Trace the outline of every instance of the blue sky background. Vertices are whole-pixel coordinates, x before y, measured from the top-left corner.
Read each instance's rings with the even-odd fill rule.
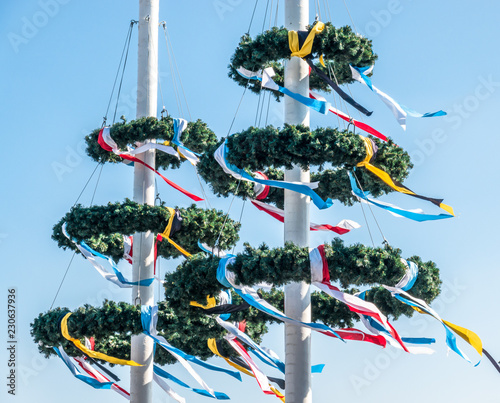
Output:
[[[487,350],[500,360],[498,301],[494,287],[500,282],[498,252],[498,201],[497,156],[500,144],[496,124],[500,102],[500,58],[497,48],[499,3],[491,0],[478,2],[387,0],[348,0],[348,4],[357,31],[373,40],[378,59],[374,72],[373,83],[408,106],[420,111],[448,110],[448,118],[408,119],[408,130],[403,133],[389,111],[374,94],[357,84],[350,85],[356,99],[376,112],[366,121],[394,139],[410,153],[416,165],[405,184],[421,194],[443,198],[458,213],[455,219],[426,224],[399,219],[379,210],[374,211],[386,238],[407,257],[418,255],[439,265],[443,282],[443,294],[433,305],[443,318],[477,332]],[[138,17],[137,1],[28,1],[3,3],[0,7],[1,101],[3,152],[2,159],[0,241],[3,271],[1,293],[6,307],[7,287],[18,288],[18,396],[7,396],[4,377],[1,401],[33,402],[98,401],[120,402],[123,398],[112,391],[97,391],[74,379],[57,357],[46,361],[39,355],[29,333],[30,323],[38,314],[49,309],[72,253],[61,251],[50,237],[52,227],[72,206],[96,164],[83,153],[83,136],[101,125],[129,22]],[[326,363],[324,373],[313,377],[314,401],[338,400],[371,401],[464,401],[498,402],[500,390],[499,375],[486,359],[476,368],[452,353],[447,354],[442,325],[430,318],[399,319],[395,324],[401,335],[435,337],[438,342],[433,356],[415,356],[354,342],[345,344],[317,334],[313,335],[313,363]],[[220,136],[226,136],[243,90],[227,78],[227,64],[247,26],[255,3],[248,0],[162,1],[159,20],[166,19],[193,119],[202,118]],[[129,301],[131,292],[118,290],[107,284],[80,256],[76,256],[55,305],[73,309],[85,303],[100,304],[104,298]],[[243,215],[240,250],[244,241],[256,246],[263,242],[275,247],[283,244],[283,225],[247,205]],[[120,164],[104,166],[94,203],[101,204],[132,198],[132,170]],[[200,369],[202,375],[213,388],[227,393],[236,402],[277,401],[263,395],[252,378],[240,383]],[[313,222],[335,224],[343,218],[355,219],[364,227],[344,236],[345,243],[371,243],[359,204],[349,209],[338,204],[324,212],[311,208]],[[137,42],[135,29],[118,112],[131,120],[135,115],[135,99]],[[160,73],[166,108],[177,116],[165,43],[160,35]],[[254,125],[258,96],[246,94],[232,132]],[[167,172],[167,176],[196,193],[200,193],[194,170],[186,164],[180,170]],[[352,25],[342,0],[328,0],[334,25]],[[262,343],[283,355],[283,326],[273,325]],[[161,197],[171,205],[188,206],[188,199],[159,182]],[[409,208],[420,206],[415,199],[393,194],[381,199]],[[262,28],[266,1],[260,0],[251,32],[255,36]],[[335,117],[311,114],[312,126],[338,126]],[[271,102],[269,123],[282,125],[282,105]],[[210,204],[227,211],[231,199],[211,197]],[[331,234],[311,233],[312,246],[331,240]],[[6,348],[0,347],[0,374],[7,374]],[[80,201],[88,206],[95,184],[95,176]],[[193,382],[184,370],[175,365],[169,369],[185,381]],[[236,198],[230,216],[238,220],[243,202]],[[372,219],[369,223],[377,246],[383,241]],[[128,390],[128,369],[117,369],[124,387]],[[164,392],[155,387],[155,403],[169,401]],[[174,387],[191,402],[206,399]],[[178,262],[161,261],[161,271],[174,270]],[[0,330],[6,336],[6,310],[1,308]],[[283,0],[279,2],[278,26],[282,24]],[[328,20],[324,1],[320,1],[323,21]],[[311,22],[314,18],[314,5],[311,1]],[[428,211],[433,209],[428,203],[422,205]],[[476,359],[475,353],[463,346]]]

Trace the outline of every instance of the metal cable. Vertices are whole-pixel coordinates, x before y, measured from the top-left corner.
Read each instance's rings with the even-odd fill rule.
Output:
[[[257,6],[259,0],[256,0],[255,4],[251,18],[247,32],[248,36],[250,33],[251,25],[252,25],[256,10]]]
[[[120,69],[127,46],[127,44],[130,40],[129,38],[131,35],[133,25],[138,22],[133,20],[130,23],[127,33],[119,64],[115,77],[112,89],[108,103],[106,111],[104,118],[104,121],[106,121],[109,110],[114,92],[116,85],[117,80],[119,75]]]
[[[118,90],[117,95],[114,114],[113,117],[113,125],[115,122],[118,105],[119,100],[121,92],[123,81],[125,71],[129,52],[132,33],[132,30],[134,22],[131,22],[131,25],[129,31],[129,35],[127,45],[124,62],[123,64],[122,73]],[[106,112],[106,116],[107,118],[107,114]]]

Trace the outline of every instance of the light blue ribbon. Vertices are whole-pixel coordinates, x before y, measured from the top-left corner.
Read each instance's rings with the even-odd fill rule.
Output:
[[[101,258],[107,261],[111,266],[119,281],[123,284],[132,285],[145,286],[149,286],[154,282],[154,278],[145,279],[138,281],[133,282],[126,279],[118,268],[117,265],[110,257],[103,255],[89,247],[84,241],[80,242],[80,246],[85,249],[92,254]]]
[[[371,204],[383,209],[399,215],[412,220],[420,222],[438,220],[443,219],[452,218],[453,216],[449,214],[442,214],[434,215],[414,212],[402,209],[396,206],[391,206],[381,203],[377,202],[376,200],[369,197],[370,193],[361,191],[358,187],[355,179],[352,173],[348,172],[350,180],[352,190],[355,195]]]
[[[391,97],[392,101],[396,105],[410,116],[418,118],[433,117],[444,116],[448,114],[441,110],[435,112],[425,113],[421,113],[413,110],[403,105],[396,101]],[[364,67],[360,68],[361,67],[350,66],[358,72],[363,80],[370,89],[375,92],[373,88],[373,85],[370,78],[364,74],[367,70],[371,68],[371,66]]]
[[[150,326],[152,319],[152,307],[143,305],[141,308],[141,320],[144,331],[144,333],[152,338],[155,342],[168,351],[171,351],[180,356],[186,360],[201,366],[207,369],[218,372],[222,372],[227,374],[241,381],[241,376],[239,372],[230,370],[214,365],[205,362],[194,356],[187,354],[181,350],[163,342],[149,332]]]
[[[154,373],[162,378],[170,380],[181,386],[186,388],[200,395],[207,397],[214,398],[210,393],[203,389],[192,388],[192,387],[182,381],[171,374],[167,372],[158,366],[154,364],[153,369]],[[214,391],[215,397],[218,400],[229,400],[230,398],[225,393]]]
[[[202,154],[191,151],[191,150],[184,146],[184,144],[181,140],[181,136],[183,132],[182,128],[181,121],[182,119],[178,118],[174,118],[173,120],[174,128],[174,134],[173,138],[171,142],[179,147],[180,147],[188,151],[197,156],[201,156]]]
[[[70,361],[64,358],[60,351],[57,347],[53,347],[54,350],[61,359],[76,378],[91,386],[96,389],[110,389],[114,382],[101,382],[85,374],[82,374],[80,370]]]
[[[322,114],[327,114],[329,110],[330,106],[331,105],[327,102],[309,98],[297,93],[291,91],[284,87],[279,86],[275,83],[277,87],[279,92],[290,97],[308,107]],[[248,76],[237,70],[238,74],[245,78],[250,80],[254,80],[262,82],[262,78],[257,75]]]
[[[226,278],[226,267],[230,258],[231,257],[225,257],[220,260],[217,271],[217,280],[224,286],[232,289],[250,305],[263,312],[280,320],[295,322],[298,325],[303,325],[319,332],[325,332],[334,336],[345,342],[334,330],[324,324],[311,322],[302,322],[289,317],[283,313],[272,310],[263,305],[251,295],[241,291],[241,290],[232,286]]]
[[[241,169],[230,163],[227,159],[227,138],[223,145],[223,159],[227,169],[231,171],[235,174],[244,178],[249,181],[272,187],[290,190],[310,197],[313,203],[320,209],[327,209],[333,205],[333,201],[329,198],[325,201],[312,189],[308,185],[300,184],[257,178],[255,178],[249,174],[243,169]]]

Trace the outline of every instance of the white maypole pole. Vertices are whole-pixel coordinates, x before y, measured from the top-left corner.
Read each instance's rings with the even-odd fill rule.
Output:
[[[310,330],[302,327],[285,324],[285,373],[286,389],[285,393],[287,403],[312,403],[311,376],[310,372],[311,362],[311,339]],[[285,209],[284,238],[285,242],[292,242],[301,247],[309,247],[309,197],[290,191],[285,190]],[[285,288],[285,314],[300,321],[311,322],[310,292],[308,283],[289,283]],[[309,69],[307,63],[298,57],[293,57],[287,63],[285,69],[285,87],[304,96],[309,97]],[[309,0],[285,0],[285,27],[289,30],[305,30],[309,22]],[[285,123],[296,125],[301,124],[309,127],[310,121],[309,111],[307,107],[289,97],[285,96],[284,104],[285,110]],[[310,170],[304,171],[296,166],[291,170],[285,170],[285,181],[310,182]]]
[[[158,44],[159,0],[139,0],[138,45],[137,118],[152,116],[157,117]],[[142,365],[141,367],[131,367],[131,373],[130,390],[132,403],[152,403],[153,361],[153,350],[154,344],[151,338],[142,334],[132,337],[131,344],[131,359]],[[149,231],[144,233],[135,233],[133,245],[133,281],[150,278],[154,276],[154,234]],[[154,173],[140,164],[134,164],[134,201],[143,204],[154,205],[155,193]],[[145,287],[134,286],[132,292],[132,303],[139,305],[154,305],[154,286]],[[155,151],[151,150],[136,156],[152,167],[155,167]]]

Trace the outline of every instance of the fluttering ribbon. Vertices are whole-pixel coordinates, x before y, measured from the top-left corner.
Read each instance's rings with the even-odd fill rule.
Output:
[[[254,186],[254,190],[253,188],[257,200],[263,200],[267,197],[269,193],[270,187],[259,183],[255,183]],[[263,173],[259,171],[257,171],[253,173],[254,177],[267,180],[269,179],[266,174]]]
[[[83,370],[90,376],[101,383],[106,383],[111,381],[89,364],[81,357],[74,357],[74,359]],[[128,400],[130,400],[130,393],[121,387],[117,384],[113,382],[111,386],[111,390],[113,390]]]
[[[133,150],[121,151],[110,135],[110,127],[105,127],[100,130],[98,138],[98,142],[103,149],[114,153],[124,159],[142,164],[144,166],[157,174],[169,185],[195,201],[202,201],[203,199],[189,192],[168,179],[150,165],[135,157],[134,155],[142,153],[150,149],[161,149],[157,147],[167,147],[167,146],[154,143],[148,143]],[[173,155],[177,154],[174,149],[175,154],[169,153]],[[170,146],[169,148],[173,150]]]
[[[183,132],[187,127],[188,122],[184,119],[178,118],[173,118],[174,130],[174,134],[173,138],[171,142],[177,146],[177,150],[180,156],[188,160],[192,165],[196,166],[199,161],[198,157],[201,154],[196,153],[185,147],[181,140],[181,136]]]
[[[206,390],[202,389],[194,388],[184,382],[173,375],[169,373],[162,368],[154,364],[153,368],[154,374],[162,378],[170,380],[181,386],[190,390],[200,395],[207,397],[212,397]],[[214,391],[215,395],[218,400],[229,400],[229,397],[225,394],[221,392]]]
[[[457,345],[454,333],[461,337],[477,351],[480,356],[482,356],[482,342],[478,335],[468,329],[464,328],[442,319],[437,312],[432,309],[425,301],[412,296],[405,291],[399,288],[382,285],[386,289],[391,292],[391,295],[403,303],[412,307],[413,309],[422,314],[427,314],[433,317],[440,322],[441,322],[445,329],[446,333],[446,343],[449,348],[467,361],[471,362],[467,356]],[[480,360],[476,365],[478,365]]]
[[[232,303],[216,305],[215,298],[213,297],[207,296],[207,305],[202,305],[195,301],[190,301],[190,305],[204,309],[204,313],[208,315],[222,315],[239,312],[245,310],[246,310],[250,307],[248,303],[244,302],[240,304],[232,304]],[[222,320],[227,320],[226,318]]]
[[[366,315],[358,314],[362,323],[374,334],[383,336],[391,346],[401,349],[401,346],[383,326],[371,317]],[[435,343],[435,339],[421,337],[417,338],[413,337],[402,337],[401,340],[406,344],[408,349],[411,354],[432,354],[436,351],[427,347],[420,346],[423,345]],[[397,286],[398,287],[405,290],[410,290],[413,286],[418,277],[418,266],[413,262],[400,258],[405,267],[405,273],[402,278],[398,281]],[[367,291],[355,294],[359,299],[365,300]],[[408,345],[410,344],[415,344],[419,346]]]
[[[243,358],[235,357],[230,358],[224,355],[219,351],[221,350],[219,342],[212,338],[207,340],[207,344],[212,353],[224,359],[228,364],[234,368],[247,375],[253,377],[257,379],[259,384],[264,381],[260,374],[261,372],[259,368],[258,374],[260,378],[260,382],[255,373],[254,374],[252,368]],[[283,390],[285,387],[285,382],[283,379],[271,377],[266,377],[268,381],[273,382],[279,385]],[[272,392],[274,394],[284,402],[284,397],[278,390],[274,388],[269,384],[269,388]],[[246,352],[243,346],[240,344],[238,346]]]
[[[360,136],[363,140],[366,152],[366,156],[364,160],[357,164],[357,167],[363,167],[372,173],[394,190],[423,200],[429,201],[439,207],[448,212],[449,214],[454,215],[453,208],[443,203],[443,199],[437,199],[424,196],[417,194],[399,182],[393,179],[384,171],[371,164],[375,157],[378,149],[375,143],[369,138]]]
[[[186,402],[185,398],[179,395],[165,382],[154,372],[153,373],[153,379],[160,388],[164,391],[172,398],[179,403],[184,403]]]
[[[66,222],[62,226],[62,234],[73,243],[81,253],[84,258],[92,264],[92,265],[103,278],[117,285],[121,288],[130,288],[135,285],[146,286],[150,286],[154,280],[154,278],[140,280],[133,282],[126,279],[119,269],[116,263],[110,258],[92,249],[83,241],[79,243],[70,237],[66,230]],[[95,256],[97,256],[107,261],[111,266],[114,272],[114,275],[106,271],[102,265],[96,261]]]
[[[187,258],[193,256],[183,248],[173,241],[170,237],[176,232],[180,230],[180,228],[182,219],[179,212],[170,207],[166,207],[170,214],[170,216],[166,227],[163,233],[157,235],[157,240],[160,241],[164,238],[173,246]],[[175,222],[178,226],[173,226]]]
[[[279,359],[280,358],[270,354],[259,345],[255,342],[245,333],[231,323],[224,321],[219,318],[216,318],[216,322],[233,336],[239,339],[253,349],[259,352],[263,358],[263,360],[266,364],[271,366],[277,369],[283,373],[285,373],[285,364]]]
[[[352,124],[356,127],[382,140],[387,142],[388,140],[387,136],[386,136],[367,124],[359,121],[355,119],[343,112],[337,109],[330,105],[329,111],[342,119],[347,122]],[[327,102],[325,98],[318,94],[310,90],[309,95],[312,99],[315,99],[321,101]]]
[[[446,115],[446,112],[440,110],[436,112],[426,113],[423,114],[415,111],[399,103],[387,94],[383,92],[373,85],[370,78],[366,75],[371,73],[373,69],[373,66],[360,68],[350,65],[353,79],[365,85],[375,92],[391,111],[402,128],[406,131],[406,117],[408,116],[420,118],[442,116]]]
[[[255,363],[248,353],[240,343],[233,337],[226,337],[226,340],[231,346],[240,356],[250,368],[258,384],[262,391],[266,394],[274,394],[270,386],[269,381],[267,377],[260,369]]]
[[[84,374],[81,370],[79,370],[75,364],[71,360],[64,350],[62,346],[58,347],[53,347],[54,350],[74,376],[78,379],[82,381],[96,389],[111,389],[113,382],[103,382],[89,375]]]
[[[310,250],[311,284],[317,287],[323,292],[337,300],[347,305],[350,310],[358,314],[371,317],[380,323],[391,335],[394,339],[398,341],[403,349],[408,352],[408,350],[397,332],[378,308],[374,304],[350,294],[342,292],[335,286],[331,284],[328,263],[325,256],[324,245],[321,245],[316,248]]]
[[[341,89],[337,84],[337,83],[330,79],[330,77],[326,74],[319,68],[318,68],[310,58],[306,58],[305,60],[312,70],[336,92],[343,100],[352,106],[360,112],[367,116],[371,116],[373,112],[368,110],[364,107],[358,103],[350,96]]]
[[[126,259],[131,265],[133,262],[133,236],[127,236],[123,235],[123,241],[124,251],[123,258]]]
[[[325,334],[343,340],[334,330],[324,324],[309,322],[304,322],[291,318],[261,298],[253,288],[246,286],[236,284],[234,272],[227,270],[227,266],[235,262],[235,257],[225,257],[220,260],[217,272],[217,280],[224,286],[232,289],[248,303],[255,308],[281,321],[295,325],[302,326]]]
[[[271,180],[267,180],[253,177],[243,169],[241,169],[230,163],[227,159],[227,138],[226,141],[219,146],[214,154],[215,159],[226,173],[231,175],[237,179],[261,184],[282,189],[286,189],[309,196],[314,204],[320,209],[330,208],[333,203],[331,199],[324,201],[321,198],[313,189],[318,186],[318,182],[307,183],[299,182],[292,182]]]
[[[360,228],[361,226],[357,223],[351,220],[344,219],[335,226],[328,224],[320,224],[310,223],[310,231],[331,231],[341,235],[345,234],[351,231],[351,230]],[[258,209],[265,212],[279,221],[284,223],[284,210],[278,208],[274,206],[255,200],[251,200],[251,203]]]
[[[172,346],[166,339],[157,333],[156,328],[158,310],[158,306],[141,306],[141,319],[144,333],[153,339],[156,343],[162,347],[175,357],[202,386],[206,390],[213,396],[214,396],[213,390],[207,385],[188,363],[188,361],[196,364],[213,371],[225,373],[241,381],[241,376],[238,372],[229,370],[203,361],[194,356],[187,354],[181,350]]]
[[[120,380],[117,376],[103,365],[99,363],[99,362],[88,356],[84,354],[83,353],[83,357],[74,357],[74,359],[79,363],[81,359],[82,360],[96,366],[108,376],[115,382],[119,382]],[[95,350],[95,342],[93,337],[92,336],[89,340],[86,336],[84,339],[84,343],[85,347],[91,350]]]
[[[275,74],[273,69],[270,67],[265,69],[261,72],[253,72],[241,67],[236,70],[241,76],[249,80],[254,80],[261,81],[263,87],[284,94],[312,109],[322,114],[326,114],[331,106],[328,102],[320,101],[313,99],[291,91],[290,90],[275,83],[272,78]]]
[[[312,28],[309,32],[301,47],[300,45],[299,34],[297,31],[289,30],[288,32],[289,46],[291,53],[292,58],[295,56],[301,58],[307,57],[311,53],[314,40],[316,35],[321,33],[325,27],[325,23],[318,21]]]
[[[374,336],[352,328],[332,329],[323,324],[317,323],[311,323],[301,322],[287,316],[259,296],[254,288],[259,285],[252,287],[237,285],[234,279],[234,273],[225,268],[234,262],[235,258],[233,255],[228,255],[220,260],[217,272],[217,279],[224,286],[232,289],[253,307],[281,321],[292,324],[309,328],[330,337],[335,337],[344,341],[344,339],[348,340],[369,342],[380,346],[385,347],[386,341],[384,337],[380,336]]]
[[[92,350],[88,348],[80,342],[81,341],[70,336],[67,323],[68,319],[73,313],[69,312],[62,318],[60,326],[62,335],[66,340],[70,341],[80,350],[85,354],[90,357],[96,359],[108,362],[112,364],[120,365],[137,366],[143,366],[134,361],[115,358]]]
[[[483,348],[483,350],[482,350],[484,354],[488,359],[490,362],[495,368],[499,373],[500,371],[500,366],[498,362],[490,355],[490,353]]]
[[[437,220],[449,218],[453,218],[453,215],[447,214],[439,214],[435,215],[423,213],[421,209],[407,210],[391,204],[379,201],[369,197],[370,193],[368,192],[363,192],[357,185],[354,175],[350,172],[348,173],[353,194],[361,201],[374,205],[389,212],[393,215],[399,217],[403,217],[420,222]]]

